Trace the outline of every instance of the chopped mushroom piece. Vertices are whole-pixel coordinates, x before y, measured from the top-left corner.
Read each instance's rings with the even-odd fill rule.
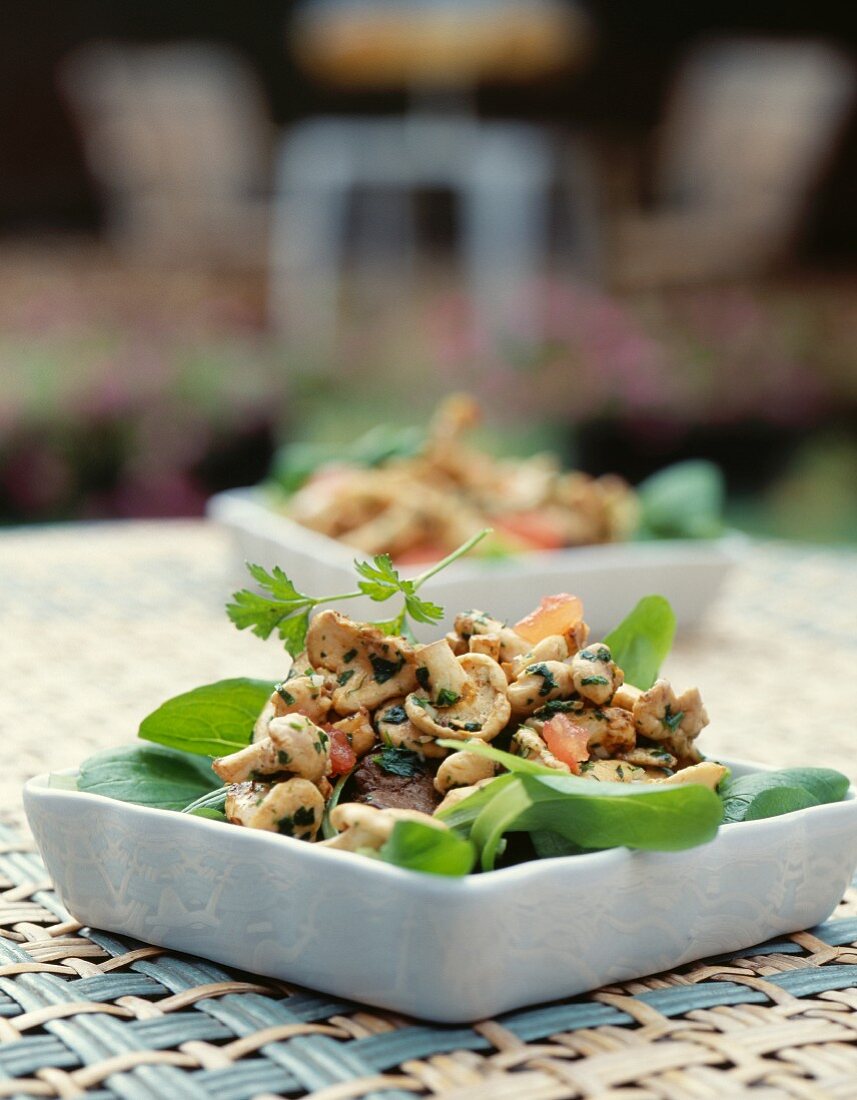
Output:
[[[314,784],[304,778],[294,778],[272,785],[253,781],[239,783],[231,786],[227,795],[225,813],[230,822],[252,828],[277,832],[300,839],[313,840],[320,826],[324,813],[325,799]]]
[[[486,634],[482,635],[475,635],[470,638],[469,645],[469,652],[483,654],[498,662],[501,660],[502,644],[499,634]]]
[[[621,760],[596,760],[586,762],[582,767],[582,778],[605,782],[614,782],[627,783],[644,781],[648,778],[645,770]]]
[[[624,752],[615,752],[617,757],[631,764],[646,768],[667,769],[673,769],[677,764],[676,758],[665,750],[654,746],[650,747],[637,745],[634,749]]]
[[[463,750],[451,754],[442,762],[434,779],[434,786],[437,791],[443,794],[454,788],[473,786],[481,780],[493,778],[495,771],[494,762],[474,753]]]
[[[238,783],[248,779],[291,773],[317,784],[330,770],[328,734],[304,715],[292,714],[271,719],[268,736],[232,754],[216,759],[211,766],[216,774],[227,783]]]
[[[626,753],[635,748],[636,735],[631,715],[619,708],[607,707],[602,709],[598,708],[587,708],[574,714],[573,721],[588,731],[589,735],[588,745],[591,753],[602,758],[607,758]]]
[[[362,756],[372,748],[376,739],[375,733],[369,712],[364,708],[354,714],[333,723],[331,729],[337,729],[345,733],[349,743],[357,756]]]
[[[337,685],[333,692],[333,707],[341,715],[353,714],[363,708],[371,710],[390,699],[413,690],[416,684],[413,662],[414,650],[404,639],[383,634],[380,629],[369,623],[357,623],[336,611],[326,610],[316,615],[311,622],[307,636],[307,653],[314,667],[326,668],[335,673]]]
[[[281,716],[291,713],[302,713],[318,724],[322,723],[326,720],[332,704],[328,690],[330,685],[327,678],[323,674],[313,673],[294,677],[283,683],[278,684],[271,698],[276,716]]]
[[[598,706],[602,706],[610,702],[616,690],[624,682],[624,674],[613,661],[609,647],[600,642],[580,650],[572,657],[571,664],[575,692]]]
[[[537,643],[525,653],[514,659],[510,664],[509,671],[513,680],[517,678],[530,664],[549,661],[562,662],[566,660],[570,654],[568,642],[562,635],[549,635]]]
[[[405,699],[405,711],[412,724],[422,733],[435,738],[452,738],[465,740],[475,737],[489,742],[505,727],[512,711],[506,693],[507,683],[505,675],[497,663],[485,655],[468,653],[454,659],[465,675],[466,679],[457,698],[447,705],[438,705],[416,691]]]
[[[643,694],[641,689],[627,683],[623,683],[616,690],[611,701],[611,705],[629,711],[633,711],[634,706]]]
[[[379,736],[384,743],[395,747],[417,752],[427,757],[439,758],[447,755],[447,749],[436,744],[435,737],[420,730],[411,721],[405,709],[405,698],[401,697],[390,701],[376,712],[375,722]]]
[[[443,831],[449,827],[432,816],[419,811],[393,808],[378,809],[365,804],[345,803],[336,806],[330,814],[331,824],[339,831],[337,836],[321,842],[322,846],[354,852],[364,849],[379,850],[389,838],[396,824],[401,821],[417,821]]]
[[[550,660],[526,664],[517,677],[508,687],[508,698],[515,716],[530,715],[552,700],[563,698],[575,693],[572,669],[560,661]]]
[[[415,658],[415,674],[417,683],[420,690],[439,705],[449,705],[461,697],[467,683],[467,675],[444,638],[431,644],[418,647]],[[442,702],[445,698],[450,702]]]
[[[724,766],[713,761],[706,760],[684,768],[670,776],[654,781],[663,785],[676,785],[699,784],[715,790],[727,773],[728,769]]]
[[[462,802],[471,795],[493,781],[494,777],[492,776],[480,780],[471,786],[451,788],[446,794],[434,811],[435,815],[449,809]]]
[[[700,762],[701,755],[693,742],[709,720],[701,699],[698,689],[689,689],[677,697],[668,680],[659,679],[650,689],[642,694],[633,707],[633,719],[637,732],[660,744],[675,757],[681,766]]]
[[[474,637],[485,636],[499,640],[499,653],[497,659],[502,662],[509,661],[529,649],[530,644],[512,629],[504,625],[501,621],[491,618],[482,611],[473,610],[457,615],[454,621],[456,635],[464,646],[464,650],[479,652],[470,645]]]

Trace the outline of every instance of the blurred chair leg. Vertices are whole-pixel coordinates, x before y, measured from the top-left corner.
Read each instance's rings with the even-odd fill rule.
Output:
[[[605,279],[607,265],[603,232],[604,223],[597,165],[594,154],[588,143],[579,136],[568,141],[565,150],[562,177],[563,200],[569,225],[570,237],[568,252],[570,270],[573,275],[585,282],[600,283]]]
[[[548,203],[552,172],[552,158],[549,139],[535,128],[519,125],[489,125],[484,128],[460,183],[463,208],[462,228],[466,270],[474,302],[474,319],[479,333],[506,334],[537,342],[543,335],[538,297],[539,276],[543,275],[548,251]]]
[[[343,253],[347,198],[351,184],[350,155],[345,144],[329,142],[326,127],[307,124],[283,140],[279,159],[275,191],[271,249],[269,295],[269,320],[273,328],[299,342],[311,343],[322,354],[330,350],[336,340],[340,267]]]

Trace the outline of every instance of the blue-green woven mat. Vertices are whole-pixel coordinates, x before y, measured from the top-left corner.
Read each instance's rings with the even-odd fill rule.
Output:
[[[275,1096],[344,1100],[353,1097],[538,1098],[592,1096],[699,1098],[710,1096],[857,1096],[857,908],[850,894],[835,918],[814,930],[770,942],[748,952],[705,960],[681,971],[458,1028],[427,1025],[94,930],[78,928],[52,891],[40,860],[12,830],[0,829],[0,1096],[88,1097],[92,1100],[239,1100]]]

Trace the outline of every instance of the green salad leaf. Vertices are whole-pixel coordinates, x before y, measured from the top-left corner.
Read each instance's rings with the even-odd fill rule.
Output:
[[[728,777],[721,782],[718,792],[722,801],[724,823],[755,820],[778,816],[811,806],[840,801],[845,797],[849,784],[848,777],[833,769],[805,767],[753,773],[737,777]]]
[[[205,685],[169,699],[144,719],[140,726],[138,736],[142,739],[191,753],[211,757],[226,755],[246,746],[251,740],[254,724],[273,690],[271,682],[237,677]]]
[[[81,764],[77,780],[79,790],[149,807],[171,810],[180,810],[220,786],[221,782],[211,770],[209,760],[163,747],[140,745],[133,745],[98,752]]]
[[[556,847],[558,837],[571,845],[571,851],[621,846],[655,850],[676,850],[707,842],[714,837],[722,815],[721,801],[714,792],[700,785],[656,787],[606,783],[602,784],[560,772],[472,740],[465,749],[503,765],[510,770],[439,815],[450,827],[471,838],[479,851],[483,871],[493,868],[506,832],[551,833],[554,838],[542,838],[543,845]],[[460,747],[460,742],[448,740],[437,742],[446,747]]]
[[[676,619],[670,604],[663,596],[651,595],[642,598],[628,616],[602,640],[609,646],[614,660],[624,671],[626,682],[643,690],[650,688],[656,680],[662,663],[671,650],[676,628]]]
[[[723,530],[722,517],[725,493],[724,479],[719,467],[705,460],[689,460],[669,466],[643,481],[637,488],[642,513],[638,534],[638,538],[710,538],[719,536]]]
[[[295,442],[284,446],[276,453],[269,477],[271,482],[287,494],[295,493],[323,465],[344,464],[370,468],[379,466],[393,459],[413,457],[422,450],[427,436],[422,428],[390,425],[379,425],[372,428],[346,446],[336,446],[320,443]]]
[[[435,874],[451,876],[461,876],[469,874],[476,862],[476,850],[471,841],[452,830],[442,830],[417,821],[399,821],[395,825],[389,838],[379,851],[380,859],[400,867]]]
[[[469,836],[479,850],[482,870],[493,870],[502,838],[508,832],[552,831],[581,848],[598,849],[623,846],[635,849],[669,851],[680,850],[708,842],[715,836],[721,819],[721,803],[714,792],[700,785],[656,787],[642,785],[604,784],[596,788],[593,781],[556,773],[552,776],[515,775],[511,783],[487,802],[473,823]]]

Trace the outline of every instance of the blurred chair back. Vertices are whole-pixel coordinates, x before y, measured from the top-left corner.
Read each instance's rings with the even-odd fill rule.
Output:
[[[65,60],[60,75],[61,86],[79,124],[89,167],[106,200],[108,224],[115,241],[127,253],[160,261],[250,265],[264,264],[265,234],[264,208],[268,193],[272,134],[266,106],[252,70],[229,50],[200,43],[142,47],[104,43],[87,47]]]
[[[644,284],[748,275],[761,271],[787,253],[799,230],[812,189],[826,167],[854,101],[855,79],[853,64],[832,47],[819,42],[743,39],[706,42],[692,50],[677,76],[662,131],[654,184],[655,210],[625,219],[617,234],[616,275],[619,283]]]
[[[853,97],[854,76],[851,64],[834,49],[819,43],[741,40],[708,43],[694,51],[680,72],[663,133],[663,154],[657,187],[663,203],[728,208],[732,203],[765,202],[790,207],[794,195],[803,195],[820,171]]]

